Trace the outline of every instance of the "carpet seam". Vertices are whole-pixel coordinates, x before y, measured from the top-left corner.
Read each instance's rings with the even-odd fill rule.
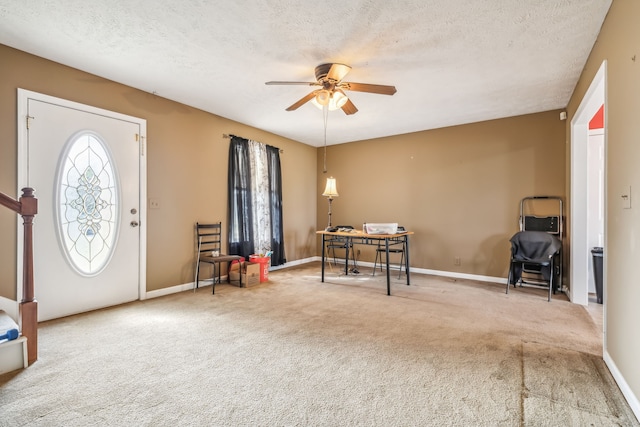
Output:
[[[524,355],[524,342],[520,340],[520,356],[521,380],[520,403],[520,426],[523,427],[525,424],[525,406],[524,402],[526,390],[525,381]]]

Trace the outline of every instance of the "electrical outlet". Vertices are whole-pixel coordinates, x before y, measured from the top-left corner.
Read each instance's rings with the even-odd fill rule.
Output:
[[[461,265],[461,258],[457,256],[455,257],[454,258],[454,265],[459,266]]]
[[[159,209],[160,207],[160,203],[159,199],[155,198],[150,198],[149,201],[149,208],[152,209]]]

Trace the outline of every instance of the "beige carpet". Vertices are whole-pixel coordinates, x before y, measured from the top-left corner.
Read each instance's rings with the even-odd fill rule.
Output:
[[[414,274],[410,288],[394,278],[391,297],[386,295],[383,275],[372,278],[366,268],[361,275],[345,277],[329,271],[326,284],[319,281],[320,263],[270,273],[270,282],[247,290],[220,284],[212,296],[210,287],[49,322],[41,324],[39,360],[28,369],[0,376],[0,426],[370,426],[639,426],[601,359],[601,333],[585,309],[556,294],[550,304],[543,289],[518,289],[505,296],[503,285],[453,280]]]

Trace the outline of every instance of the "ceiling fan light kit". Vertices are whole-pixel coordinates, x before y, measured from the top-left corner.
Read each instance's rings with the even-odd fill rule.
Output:
[[[293,111],[309,101],[320,108],[327,106],[329,110],[334,110],[340,108],[348,115],[355,114],[358,110],[349,98],[344,92],[346,90],[388,95],[392,95],[396,93],[396,88],[393,86],[361,83],[345,82],[341,81],[351,69],[349,65],[334,63],[327,63],[316,66],[315,70],[316,82],[268,81],[266,85],[298,85],[319,86],[323,87],[309,93],[286,109],[288,111]]]
[[[326,106],[330,111],[336,110],[343,107],[342,106],[350,99],[339,89],[332,92],[322,89],[324,90],[318,90],[315,97],[311,101],[314,105],[320,109],[322,109]]]

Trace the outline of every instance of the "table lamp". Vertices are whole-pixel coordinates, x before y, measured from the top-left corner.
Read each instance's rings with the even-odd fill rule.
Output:
[[[331,219],[331,206],[333,197],[338,197],[339,195],[337,191],[336,184],[336,179],[332,177],[328,177],[326,182],[326,186],[324,191],[322,195],[328,198],[329,205],[328,218],[328,225],[327,229],[332,228]]]

